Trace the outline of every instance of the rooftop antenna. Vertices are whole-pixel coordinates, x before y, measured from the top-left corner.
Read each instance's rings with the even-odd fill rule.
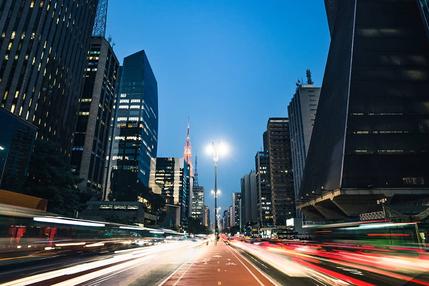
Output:
[[[306,70],[307,84],[309,85],[313,85],[314,81],[313,83],[312,77],[312,74],[310,69],[308,69]]]

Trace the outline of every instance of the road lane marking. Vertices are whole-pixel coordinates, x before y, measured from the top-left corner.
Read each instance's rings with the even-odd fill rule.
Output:
[[[264,273],[260,270],[254,265],[245,257],[240,254],[239,254],[240,253],[233,248],[234,247],[229,246],[230,249],[232,253],[236,252],[246,261],[251,265],[264,277],[273,284],[273,285],[278,286],[280,285],[266,274]],[[240,262],[242,263],[241,260]]]
[[[174,286],[176,286],[184,276],[194,263],[190,263],[187,269],[183,272],[179,278],[173,285]]]
[[[230,251],[237,259],[247,270],[259,284],[261,286],[265,286],[253,272],[243,263],[239,257],[235,254],[231,248],[228,248]]]

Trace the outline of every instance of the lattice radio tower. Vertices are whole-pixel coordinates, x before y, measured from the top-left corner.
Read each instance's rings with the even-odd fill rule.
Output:
[[[107,16],[108,0],[99,0],[97,8],[96,16],[93,28],[92,35],[92,36],[97,37],[105,37],[106,29]]]

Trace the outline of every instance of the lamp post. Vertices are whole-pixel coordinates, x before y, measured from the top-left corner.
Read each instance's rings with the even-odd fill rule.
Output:
[[[0,177],[0,188],[1,188],[3,180],[4,173],[5,171],[6,165],[8,154],[7,152],[6,154],[3,165],[2,170]],[[6,149],[6,148],[0,145],[0,151],[5,151]]]
[[[221,192],[220,190],[216,189],[217,185],[217,163],[215,166],[215,187],[216,191],[214,190],[211,191],[211,193],[214,197],[215,201],[215,234],[216,240],[218,237],[218,212],[220,208],[221,207],[217,207],[217,199]]]
[[[213,196],[214,194],[215,204],[215,236],[216,242],[218,239],[218,230],[217,209],[218,211],[217,203],[217,199],[220,192],[218,189],[218,181],[217,183],[218,177],[218,165],[219,157],[222,155],[226,154],[228,150],[227,146],[223,143],[218,143],[212,142],[207,148],[207,152],[212,156],[212,160],[214,165],[214,189],[212,192]]]

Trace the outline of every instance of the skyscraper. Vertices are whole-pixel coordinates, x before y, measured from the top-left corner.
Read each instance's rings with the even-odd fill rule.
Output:
[[[249,173],[241,178],[241,213],[242,225],[252,224],[257,223],[258,218],[257,213],[257,195],[256,174],[253,170]]]
[[[6,109],[16,115],[32,123],[38,127],[37,138],[45,140],[49,140],[57,143],[62,152],[69,155],[71,151],[72,137],[77,117],[78,100],[82,89],[84,67],[98,0],[78,1],[74,0],[61,2],[37,0],[31,1],[2,0],[0,6],[0,107]]]
[[[191,205],[191,215],[194,219],[198,219],[201,223],[203,223],[204,217],[204,209],[205,205],[204,204],[205,198],[204,187],[199,185],[198,177],[197,162],[197,157],[195,157],[195,162],[193,178],[192,192]]]
[[[84,73],[84,88],[81,96],[76,129],[74,133],[72,155],[71,163],[72,163],[73,172],[83,179],[81,183],[80,190],[85,189],[93,191],[100,197],[104,187],[104,181],[106,162],[106,158],[108,154],[108,140],[110,129],[111,119],[113,115],[114,101],[116,94],[116,86],[118,75],[119,63],[109,42],[100,37],[93,37],[91,43],[87,58],[87,67]]]
[[[320,97],[316,120],[310,145],[300,193],[301,207],[306,218],[313,221],[342,220],[358,219],[361,214],[389,209],[395,209],[393,213],[412,214],[425,209],[424,203],[429,193],[429,124],[427,119],[429,115],[428,103],[429,73],[429,42],[427,21],[418,1],[392,1],[370,0],[338,1],[326,0],[326,6],[331,36],[331,42]],[[384,205],[377,205],[377,201],[383,201]]]
[[[165,226],[187,226],[189,214],[190,167],[184,159],[169,157],[159,157],[152,160],[149,186],[152,190],[153,193],[161,195],[165,201],[167,217],[169,221]]]
[[[232,195],[232,215],[234,219],[234,224],[233,222],[232,226],[236,226],[240,228],[241,228],[241,221],[240,223],[241,217],[241,192],[234,192]]]
[[[266,142],[269,159],[270,181],[272,197],[273,213],[273,221],[276,226],[286,226],[286,220],[295,216],[295,206],[293,185],[291,153],[290,146],[289,123],[288,118],[269,118],[267,126],[267,131],[264,136]]]
[[[111,190],[114,198],[115,193],[127,192],[127,182],[137,182],[148,188],[151,159],[156,158],[157,152],[158,124],[158,95],[157,82],[145,52],[142,50],[125,58],[121,73],[121,77],[118,97],[112,153],[112,161]]]
[[[310,142],[315,119],[320,92],[320,87],[315,87],[311,79],[311,74],[309,70],[307,70],[307,84],[299,83],[297,85],[296,91],[288,107],[288,112],[290,124],[290,139],[292,160],[293,176],[295,196],[297,199],[299,196],[298,194],[305,166],[305,162]]]
[[[270,183],[269,160],[268,151],[261,151],[256,153],[255,159],[256,175],[257,197],[256,208],[257,206],[257,220],[261,227],[273,226],[272,202],[271,187]]]

